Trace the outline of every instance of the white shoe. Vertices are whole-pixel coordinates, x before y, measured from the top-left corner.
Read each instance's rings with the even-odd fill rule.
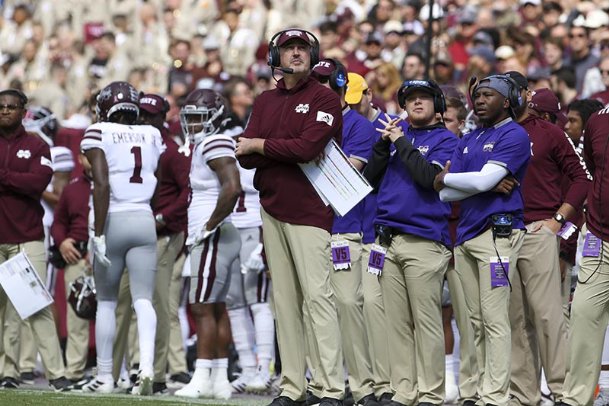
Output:
[[[138,376],[135,384],[131,390],[131,394],[136,395],[144,396],[148,396],[152,395],[153,391],[152,384],[153,380],[153,376],[145,376],[140,372]]]
[[[192,398],[209,398],[213,397],[213,388],[211,380],[198,378],[195,375],[187,385],[180,389],[175,392],[175,396],[185,397]]]
[[[249,372],[243,371],[239,377],[231,382],[231,386],[233,387],[233,393],[241,393],[245,392],[247,386],[254,376],[253,372]]]
[[[601,387],[598,397],[594,400],[593,406],[605,406],[609,405],[609,389]]]
[[[257,393],[267,393],[270,391],[272,382],[269,371],[263,371],[260,367],[252,379],[251,379],[246,387],[246,392]]]
[[[445,380],[445,403],[456,404],[459,396],[459,391],[453,371],[446,371]]]
[[[125,392],[130,392],[131,389],[133,385],[132,384],[129,378],[119,378],[119,379],[116,384],[118,389]]]
[[[114,386],[114,382],[110,381],[106,382],[101,381],[96,378],[92,380],[87,384],[82,387],[82,393],[99,393],[108,394],[113,393],[115,388]]]
[[[233,390],[233,387],[226,377],[223,379],[216,379],[213,383],[213,397],[216,399],[227,400],[231,398]]]

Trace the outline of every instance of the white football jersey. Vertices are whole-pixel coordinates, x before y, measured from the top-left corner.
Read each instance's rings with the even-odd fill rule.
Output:
[[[216,206],[221,187],[219,180],[215,172],[209,167],[208,162],[221,157],[230,157],[235,159],[235,142],[231,137],[221,134],[218,134],[207,137],[194,147],[191,164],[190,176],[191,198],[188,210],[188,238],[186,242],[187,246],[193,244],[205,224],[209,219]],[[229,215],[223,222],[231,222],[231,216]]]
[[[155,190],[157,179],[155,175],[160,155],[166,150],[160,132],[151,125],[127,125],[114,123],[100,122],[88,127],[81,143],[81,150],[86,151],[93,148],[99,148],[103,150],[108,164],[110,191],[109,213],[115,212],[141,210],[151,211],[150,202]]]
[[[255,170],[251,169],[245,169],[238,165],[240,175],[240,179],[242,191],[232,214],[232,221],[235,227],[239,229],[257,227],[262,225],[260,210],[260,200],[258,191],[254,187],[253,182]]]
[[[75,166],[73,156],[71,150],[62,146],[55,146],[50,148],[53,172],[72,172]],[[43,224],[46,228],[52,225],[54,217],[53,208],[41,198],[42,205],[44,209]],[[47,186],[46,191],[50,193],[53,189],[53,178]]]

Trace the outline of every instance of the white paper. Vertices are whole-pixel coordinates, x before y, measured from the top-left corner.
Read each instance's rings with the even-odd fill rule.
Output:
[[[38,274],[25,253],[22,252],[15,256],[0,265],[0,284],[4,290],[20,317],[24,320],[33,314],[44,308],[53,302],[53,298],[40,279]]]
[[[324,157],[319,160],[309,162],[305,164],[299,164],[304,173],[326,205],[329,203],[337,215],[343,216],[368,195],[373,189],[359,171],[354,167],[333,139],[326,147],[324,151]]]

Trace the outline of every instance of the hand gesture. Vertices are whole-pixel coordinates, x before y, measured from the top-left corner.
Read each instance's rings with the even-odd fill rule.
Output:
[[[447,161],[446,164],[441,172],[437,174],[434,180],[433,184],[434,190],[438,191],[439,192],[445,187],[444,180],[445,175],[448,173],[451,165],[451,161]]]

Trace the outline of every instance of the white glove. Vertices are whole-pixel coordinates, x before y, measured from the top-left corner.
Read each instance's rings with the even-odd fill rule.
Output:
[[[256,247],[251,253],[249,257],[245,262],[242,267],[242,268],[259,273],[263,271],[266,268],[262,257],[263,244],[259,243]]]
[[[195,246],[200,244],[201,243],[206,240],[214,234],[220,225],[217,226],[211,230],[207,230],[207,224],[204,224],[204,225],[195,240],[194,243]]]
[[[111,262],[106,255],[106,248],[105,235],[100,235],[102,236],[97,236],[93,237],[93,245],[94,257],[102,266],[107,267],[111,266]]]

